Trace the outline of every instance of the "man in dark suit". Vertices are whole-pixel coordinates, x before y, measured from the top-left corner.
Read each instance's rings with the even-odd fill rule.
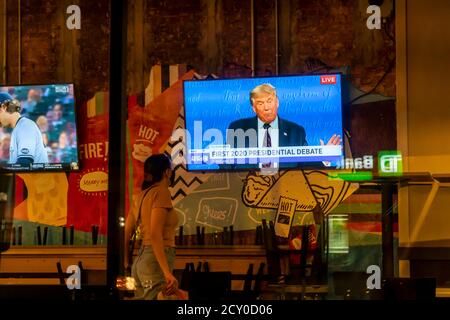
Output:
[[[279,101],[276,93],[276,89],[270,84],[267,83],[256,86],[250,93],[250,101],[252,108],[256,115],[253,117],[236,120],[229,125],[227,132],[227,144],[234,148],[256,148],[267,147],[271,148],[295,146],[308,146],[305,129],[300,125],[282,118],[278,116]],[[326,145],[339,145],[341,140],[339,135],[333,135]],[[320,140],[321,145],[324,145],[324,141]]]
[[[306,133],[303,127],[290,121],[278,117],[278,128],[279,147],[294,146],[307,146]],[[250,132],[247,130],[254,130],[256,135],[257,130],[261,129],[265,130],[265,122],[259,123],[259,117],[253,117],[236,120],[229,125],[228,130],[233,130],[226,138],[230,137],[229,141],[227,138],[227,144],[229,144],[233,147],[257,147],[256,141],[253,145],[249,135],[247,135],[243,145],[239,146],[239,137],[237,137],[237,130],[241,129],[245,132]],[[273,127],[266,126],[269,131]],[[234,137],[231,135],[234,130]],[[271,138],[273,142],[273,137],[271,137]]]

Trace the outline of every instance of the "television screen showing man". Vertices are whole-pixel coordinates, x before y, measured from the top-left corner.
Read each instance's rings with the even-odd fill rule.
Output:
[[[342,138],[342,104],[341,79],[339,74],[334,75],[317,75],[211,80],[184,82],[184,93],[187,147],[186,160],[189,170],[210,170],[221,169],[228,170],[274,168],[322,168],[326,166],[332,167],[343,158]]]
[[[37,171],[75,171],[79,162],[73,84],[68,84],[0,86],[0,171],[28,172]]]
[[[299,146],[308,146],[305,129],[300,125],[278,116],[279,102],[275,87],[268,83],[264,83],[255,87],[250,93],[250,103],[255,116],[234,121],[229,126],[227,132],[227,145],[233,148],[273,148]],[[327,145],[341,145],[341,138],[339,134],[335,134],[328,140]],[[273,166],[278,166],[277,162],[260,163],[262,167]],[[256,132],[257,142],[253,138]],[[324,141],[320,140],[321,145],[325,145]]]
[[[21,115],[21,108],[20,103],[9,94],[4,92],[0,92],[0,123],[3,128],[12,128],[10,143],[9,157],[8,164],[17,164],[25,166],[28,166],[35,163],[44,164],[48,163],[48,154],[45,148],[41,132],[35,122]]]

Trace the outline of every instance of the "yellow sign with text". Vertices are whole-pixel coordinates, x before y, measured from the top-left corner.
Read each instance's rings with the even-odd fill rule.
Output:
[[[289,236],[290,230],[297,205],[297,200],[291,199],[281,196],[279,201],[279,205],[274,227],[276,235],[281,237],[288,238]]]

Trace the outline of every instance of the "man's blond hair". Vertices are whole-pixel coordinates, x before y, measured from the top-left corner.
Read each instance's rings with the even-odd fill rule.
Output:
[[[250,101],[252,105],[253,103],[253,101],[256,97],[261,95],[262,94],[269,94],[277,96],[276,95],[276,89],[275,87],[268,83],[264,83],[264,84],[259,85],[252,89],[250,93]]]

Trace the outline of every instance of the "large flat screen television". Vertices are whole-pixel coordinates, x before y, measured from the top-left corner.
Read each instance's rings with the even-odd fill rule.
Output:
[[[269,168],[333,168],[344,158],[341,74],[323,74],[317,75],[201,80],[192,80],[184,81],[184,100],[186,131],[186,153],[185,158],[188,170],[202,171],[219,170],[243,170]]]
[[[47,85],[30,85],[0,86],[0,171],[6,172],[61,171],[74,171],[79,170],[76,118],[75,111],[74,84],[49,84]]]

